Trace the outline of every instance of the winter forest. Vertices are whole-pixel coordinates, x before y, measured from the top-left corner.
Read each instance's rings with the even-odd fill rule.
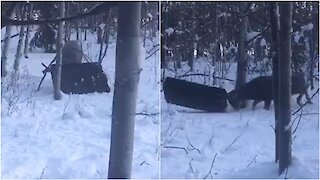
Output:
[[[319,1],[300,2],[188,1],[62,1],[56,2],[24,1],[1,1],[1,178],[12,179],[164,179],[319,179]]]

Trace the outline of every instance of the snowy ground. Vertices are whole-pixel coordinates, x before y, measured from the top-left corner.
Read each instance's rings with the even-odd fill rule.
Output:
[[[2,155],[1,168],[2,178],[26,178],[30,179],[47,178],[106,178],[108,169],[112,104],[115,68],[115,43],[111,43],[103,63],[103,69],[109,78],[110,93],[98,93],[83,95],[70,95],[63,94],[63,99],[59,101],[53,100],[53,90],[51,75],[47,76],[39,92],[35,91],[42,76],[42,63],[49,64],[56,54],[30,53],[29,59],[21,58],[20,79],[14,83],[10,83],[10,77],[6,78],[2,81],[1,110],[1,145]],[[136,115],[132,178],[159,178],[159,115],[148,116],[144,115]],[[155,55],[144,62],[144,68],[141,74],[139,88],[137,113],[159,113],[159,63],[158,52]],[[93,60],[97,60],[99,49],[95,36],[91,36],[83,45],[84,52]],[[8,70],[12,71],[12,66],[17,44],[17,38],[13,38],[10,45],[8,62],[9,62]],[[146,49],[150,49],[153,44],[149,43]],[[2,28],[2,36],[3,40],[5,28]]]
[[[161,137],[162,141],[161,164],[161,174],[162,178],[192,178],[196,179],[211,178],[241,178],[245,179],[258,178],[319,178],[319,96],[317,95],[312,99],[313,105],[308,105],[303,108],[303,116],[300,121],[297,118],[292,125],[292,131],[298,127],[293,136],[293,148],[292,146],[293,163],[286,175],[278,176],[278,165],[274,163],[275,155],[275,140],[273,126],[274,128],[274,121],[273,104],[269,111],[263,109],[263,103],[258,104],[255,110],[251,110],[252,103],[249,103],[249,107],[238,112],[234,110],[228,104],[227,113],[207,113],[166,103],[162,92],[161,103]],[[206,72],[210,65],[198,59],[195,64],[196,73],[202,73]],[[203,77],[193,77],[184,78],[189,81],[209,84],[207,83],[210,82]],[[235,66],[231,64],[227,78],[235,79]],[[228,93],[234,87],[234,83],[225,81],[223,84]],[[299,107],[296,102],[296,96],[292,96],[292,111],[296,110]],[[178,74],[183,74],[188,71],[187,64],[183,64],[182,69],[178,71]],[[174,76],[173,71],[167,71],[167,76]],[[315,91],[308,91],[311,96]],[[297,117],[293,115],[292,120]]]

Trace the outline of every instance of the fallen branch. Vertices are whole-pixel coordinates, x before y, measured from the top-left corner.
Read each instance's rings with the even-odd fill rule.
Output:
[[[177,149],[184,150],[186,154],[188,154],[188,150],[187,149],[183,147],[171,146],[163,146],[163,148],[173,149]]]
[[[226,148],[224,152],[226,152],[236,141],[240,138],[243,133],[242,133],[236,137],[230,145]]]
[[[199,154],[201,154],[200,150],[197,148],[196,148],[193,146],[187,136],[187,140],[192,149],[191,148],[191,152],[192,150],[196,150]]]
[[[212,180],[212,171],[213,167],[217,154],[216,152],[213,159],[214,160],[212,160],[210,169],[208,173],[203,179],[207,179],[207,178],[210,174]]]
[[[256,162],[256,159],[257,155],[256,153],[254,157],[249,164],[246,166],[248,167],[254,163],[252,162]]]
[[[45,170],[47,167],[44,167],[42,171],[41,175],[39,179],[42,179],[44,174]]]

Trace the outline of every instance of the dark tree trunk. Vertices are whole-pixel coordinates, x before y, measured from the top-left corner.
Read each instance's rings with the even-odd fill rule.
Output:
[[[275,2],[273,2],[269,4],[270,15],[271,33],[272,38],[271,45],[272,58],[273,68],[272,74],[273,78],[273,91],[274,101],[275,121],[275,161],[277,162],[279,159],[279,133],[278,127],[279,129],[278,120],[279,113],[278,108],[279,108],[278,103],[278,84],[279,80],[278,79],[279,75],[278,64],[278,52],[279,24],[279,18],[276,14],[277,11],[278,13],[278,4]]]
[[[31,25],[27,25],[26,34],[26,36],[24,46],[24,52],[25,58],[29,58],[28,54],[29,52],[29,47],[28,49],[29,44],[30,28]],[[27,7],[27,19],[29,20],[31,16],[32,10],[32,4],[28,4]]]
[[[80,38],[79,33],[79,28],[80,20],[78,19],[76,19],[76,40],[79,41],[80,40],[79,36]],[[76,3],[76,5],[79,12],[80,7],[79,9],[79,7],[81,2],[80,2]]]
[[[62,98],[61,93],[61,75],[62,57],[63,38],[64,21],[60,22],[59,22],[58,26],[57,43],[57,50],[56,61],[56,65],[54,70],[56,71],[54,78],[55,78],[54,89],[54,98],[55,100],[59,100]],[[65,16],[65,2],[60,2],[59,5],[59,13],[61,18]]]
[[[238,60],[237,67],[236,86],[236,90],[238,89],[246,83],[246,70],[247,66],[246,51],[246,38],[248,17],[244,16],[241,18],[239,40]],[[246,107],[246,103],[247,104],[245,100],[239,102],[238,107],[242,108]],[[244,5],[245,7],[247,3],[244,2],[243,4],[246,4]]]
[[[118,8],[118,24],[117,37],[116,60],[115,85],[112,114],[112,120],[111,139],[108,178],[114,179],[119,178],[124,179],[131,178],[133,148],[134,132],[134,124],[136,109],[138,86],[142,66],[140,61],[144,61],[139,56],[141,46],[140,37],[141,6],[140,2],[123,2]]]
[[[291,164],[291,142],[292,144],[291,135],[291,129],[290,125],[291,115],[291,106],[290,102],[291,98],[291,71],[290,67],[291,59],[291,43],[290,32],[292,25],[292,2],[279,2],[280,14],[280,20],[279,43],[279,104],[279,164],[279,174],[283,173],[286,168]]]

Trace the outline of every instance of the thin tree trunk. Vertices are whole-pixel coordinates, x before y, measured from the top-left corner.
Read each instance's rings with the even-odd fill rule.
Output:
[[[104,26],[103,37],[100,44],[100,50],[99,54],[98,63],[102,63],[104,57],[105,57],[108,47],[109,39],[110,35],[111,23],[112,10],[110,9],[107,18],[106,16],[107,21],[106,19],[106,25]],[[103,48],[103,46],[105,43],[105,48]]]
[[[24,52],[25,58],[29,58],[28,54],[29,52],[29,42],[30,30],[30,26],[32,25],[27,25],[26,34],[26,36],[24,46]],[[28,7],[27,18],[29,20],[31,16],[32,10],[32,4],[28,4],[27,7]]]
[[[311,29],[309,33],[310,35],[309,39],[310,47],[310,54],[309,52],[310,56],[310,65],[309,74],[309,78],[311,89],[312,91],[314,88],[313,76],[314,70],[314,66],[316,50],[315,46],[316,42],[316,35],[317,31],[316,31],[318,27],[314,26],[312,30]],[[315,22],[316,18],[314,14],[313,17],[313,22]]]
[[[238,59],[237,68],[236,85],[235,89],[237,90],[243,86],[246,82],[246,70],[247,66],[246,53],[246,39],[247,27],[247,23],[248,19],[247,16],[243,16],[241,19],[240,27],[239,42]],[[245,100],[242,101],[241,100],[237,106],[240,108],[242,108],[246,107],[247,104]],[[245,7],[247,3],[243,2],[243,3]]]
[[[80,20],[78,19],[76,19],[76,40],[79,41],[79,26]],[[80,1],[79,3],[78,1],[77,5],[78,13],[79,11]]]
[[[19,69],[20,60],[22,56],[22,50],[24,35],[24,31],[25,27],[23,25],[21,26],[20,27],[19,39],[16,53],[14,63],[14,70],[16,73]],[[22,18],[25,14],[25,6],[22,11],[22,16],[21,14]],[[22,19],[24,19],[23,17]]]
[[[131,178],[133,148],[134,132],[134,124],[136,109],[138,86],[142,65],[143,57],[140,57],[140,49],[141,45],[140,38],[141,5],[140,2],[123,2],[118,8],[118,30],[116,54],[116,69],[114,97],[113,101],[112,120],[110,154],[108,178]]]
[[[279,119],[278,117],[279,115],[278,107],[279,109],[278,102],[278,84],[279,80],[278,79],[279,75],[278,64],[278,53],[279,25],[279,17],[277,16],[277,12],[279,12],[278,5],[278,3],[274,2],[269,3],[271,31],[272,39],[271,47],[272,57],[273,69],[272,73],[273,79],[273,95],[274,101],[275,121],[275,161],[276,163],[279,159],[279,131],[278,129],[279,127],[278,123]]]
[[[64,42],[65,40],[65,42],[69,40],[68,36],[69,26],[67,22],[65,25]],[[68,15],[69,9],[69,2],[65,2],[65,15],[68,16],[69,14]]]
[[[279,2],[280,12],[280,21],[279,44],[279,79],[279,136],[280,134],[279,143],[279,174],[283,173],[286,168],[291,164],[291,142],[292,144],[291,135],[291,128],[290,124],[291,116],[291,106],[290,102],[291,98],[291,71],[290,67],[291,59],[291,42],[290,33],[292,22],[292,2]]]
[[[59,100],[62,98],[61,93],[61,77],[62,59],[62,53],[63,41],[63,37],[64,21],[60,21],[58,25],[57,44],[57,54],[55,70],[56,71],[55,75],[54,94],[54,98],[55,100]],[[60,16],[62,19],[65,15],[65,2],[60,2],[59,5],[59,9]]]
[[[8,51],[9,47],[11,38],[10,39],[11,35],[12,26],[6,26],[6,31],[5,38],[3,44],[4,44],[3,47],[1,57],[1,77],[6,77],[7,73],[7,66],[6,68],[7,62]],[[9,16],[11,16],[12,19],[13,17],[13,13]]]

